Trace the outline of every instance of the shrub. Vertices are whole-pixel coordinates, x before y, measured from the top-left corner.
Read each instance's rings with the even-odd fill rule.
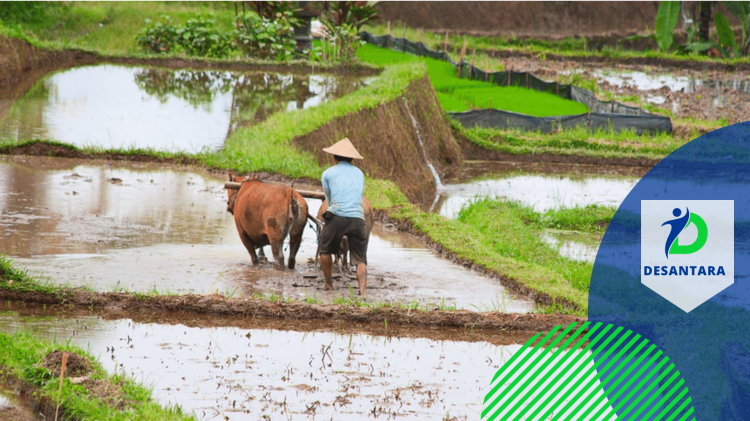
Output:
[[[237,44],[247,56],[283,60],[292,58],[296,45],[293,31],[298,22],[291,11],[284,11],[276,14],[276,19],[262,18],[252,12],[247,12],[239,15],[236,20],[235,39]]]
[[[157,53],[168,52],[175,46],[177,34],[177,28],[168,16],[165,16],[159,20],[141,29],[136,36],[136,44]],[[149,19],[146,19],[145,23],[151,23]]]
[[[188,20],[185,24],[180,26],[176,29],[177,43],[190,55],[205,56],[219,58],[228,56],[233,49],[230,35],[220,30],[213,19],[199,16]]]

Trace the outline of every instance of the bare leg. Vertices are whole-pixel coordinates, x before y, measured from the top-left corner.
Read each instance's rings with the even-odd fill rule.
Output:
[[[333,291],[332,278],[331,280],[332,272],[332,256],[329,254],[321,254],[320,257],[321,266],[323,271],[325,282],[325,289],[329,291]]]
[[[360,291],[359,293],[363,298],[365,295],[367,280],[367,266],[364,262],[357,265],[356,269],[357,278]]]

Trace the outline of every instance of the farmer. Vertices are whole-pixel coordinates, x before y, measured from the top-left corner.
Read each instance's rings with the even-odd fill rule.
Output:
[[[332,254],[338,254],[341,241],[343,236],[348,236],[351,264],[355,265],[360,295],[364,297],[367,278],[367,263],[366,254],[368,237],[366,230],[363,206],[364,176],[361,170],[351,164],[353,159],[364,159],[357,151],[347,137],[328,148],[322,150],[332,155],[336,164],[325,171],[321,179],[326,199],[328,203],[328,210],[323,214],[324,224],[320,240],[320,260],[324,275],[326,290],[332,290]]]

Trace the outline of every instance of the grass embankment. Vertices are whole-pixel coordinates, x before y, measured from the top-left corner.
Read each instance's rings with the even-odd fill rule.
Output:
[[[509,154],[546,154],[582,156],[604,158],[634,158],[661,159],[691,140],[699,136],[697,132],[684,138],[677,138],[671,134],[662,133],[637,135],[629,131],[599,130],[595,131],[581,127],[563,130],[556,133],[545,133],[512,129],[480,128],[465,128],[457,122],[452,122],[454,133],[483,148]]]
[[[164,408],[154,402],[149,389],[124,376],[118,374],[110,376],[93,357],[69,343],[59,344],[48,341],[23,332],[10,334],[0,332],[0,376],[18,381],[31,387],[35,391],[32,400],[47,402],[51,405],[56,405],[59,393],[61,419],[90,420],[194,420],[194,417],[183,414],[180,408]],[[88,378],[76,385],[70,381],[70,372],[66,373],[60,395],[59,371],[56,376],[44,365],[45,357],[57,350],[72,353],[84,358],[88,371]]]
[[[502,87],[492,83],[466,79],[458,77],[456,69],[448,62],[426,57],[419,57],[367,44],[358,49],[357,56],[364,62],[379,66],[401,63],[424,62],[428,70],[430,80],[436,92],[443,110],[460,112],[475,109],[495,108],[539,117],[578,114],[586,113],[589,109],[583,104],[558,97],[558,96],[520,87]]]

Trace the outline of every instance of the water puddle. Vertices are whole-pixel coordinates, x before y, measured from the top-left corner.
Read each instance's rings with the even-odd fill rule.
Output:
[[[482,409],[482,400],[492,375],[521,345],[494,345],[488,342],[464,342],[315,331],[276,330],[265,326],[245,329],[230,327],[197,328],[179,324],[140,323],[129,319],[105,320],[95,317],[62,318],[59,314],[43,318],[20,317],[16,312],[5,312],[0,317],[0,330],[11,333],[24,329],[46,338],[66,338],[98,357],[107,371],[129,374],[137,380],[153,386],[154,398],[163,405],[177,405],[201,419],[218,419],[257,420],[264,416],[287,419],[340,419],[355,420],[375,418],[405,420],[428,419],[477,419]]]
[[[585,206],[591,204],[611,206],[618,206],[639,180],[641,171],[647,171],[640,168],[613,168],[598,170],[598,166],[578,166],[567,164],[518,165],[509,163],[493,164],[481,161],[475,162],[467,161],[459,173],[459,179],[443,185],[439,192],[441,196],[435,208],[440,214],[449,218],[456,218],[463,207],[477,199],[487,197],[515,200],[534,207],[537,212],[545,212],[550,209],[562,207]]]
[[[715,90],[719,92],[727,90],[750,94],[750,79],[744,75],[719,79],[707,77],[703,78],[692,75],[678,75],[666,73],[648,73],[640,71],[624,70],[595,70],[590,73],[600,80],[618,87],[630,86],[642,91],[659,90],[665,87],[670,91],[675,92],[695,93],[703,89]]]
[[[568,232],[554,231],[550,230],[543,235],[542,239],[551,246],[557,249],[560,254],[573,260],[594,263],[603,234],[593,234],[574,232]]]
[[[68,69],[51,74],[39,80],[19,101],[0,100],[0,109],[10,108],[6,116],[0,115],[0,138],[19,140],[49,139],[80,146],[95,146],[105,148],[123,148],[134,147],[173,151],[197,152],[207,147],[213,149],[221,147],[228,134],[239,127],[259,122],[277,112],[308,108],[348,94],[368,83],[369,78],[323,74],[291,74],[267,72],[236,72],[212,70],[180,70],[146,67],[130,67],[118,65],[98,65]]]
[[[208,173],[174,169],[164,170],[164,165],[111,163],[53,158],[8,156],[0,158],[0,248],[36,276],[60,285],[89,286],[100,291],[123,290],[146,292],[154,290],[163,293],[223,293],[229,295],[271,294],[327,302],[356,291],[356,281],[345,274],[334,281],[334,293],[324,291],[322,277],[312,278],[316,273],[312,260],[317,249],[316,234],[310,227],[306,228],[297,258],[298,265],[295,271],[276,271],[269,262],[254,268],[237,234],[232,215],[226,212],[227,194],[223,187],[224,180]],[[420,238],[397,231],[392,227],[376,223],[369,245],[368,298],[376,301],[428,303],[470,309],[528,312],[534,308],[532,302],[510,296],[498,282],[436,256]],[[311,214],[316,215],[321,201],[308,199]],[[268,246],[265,255],[272,256]]]

